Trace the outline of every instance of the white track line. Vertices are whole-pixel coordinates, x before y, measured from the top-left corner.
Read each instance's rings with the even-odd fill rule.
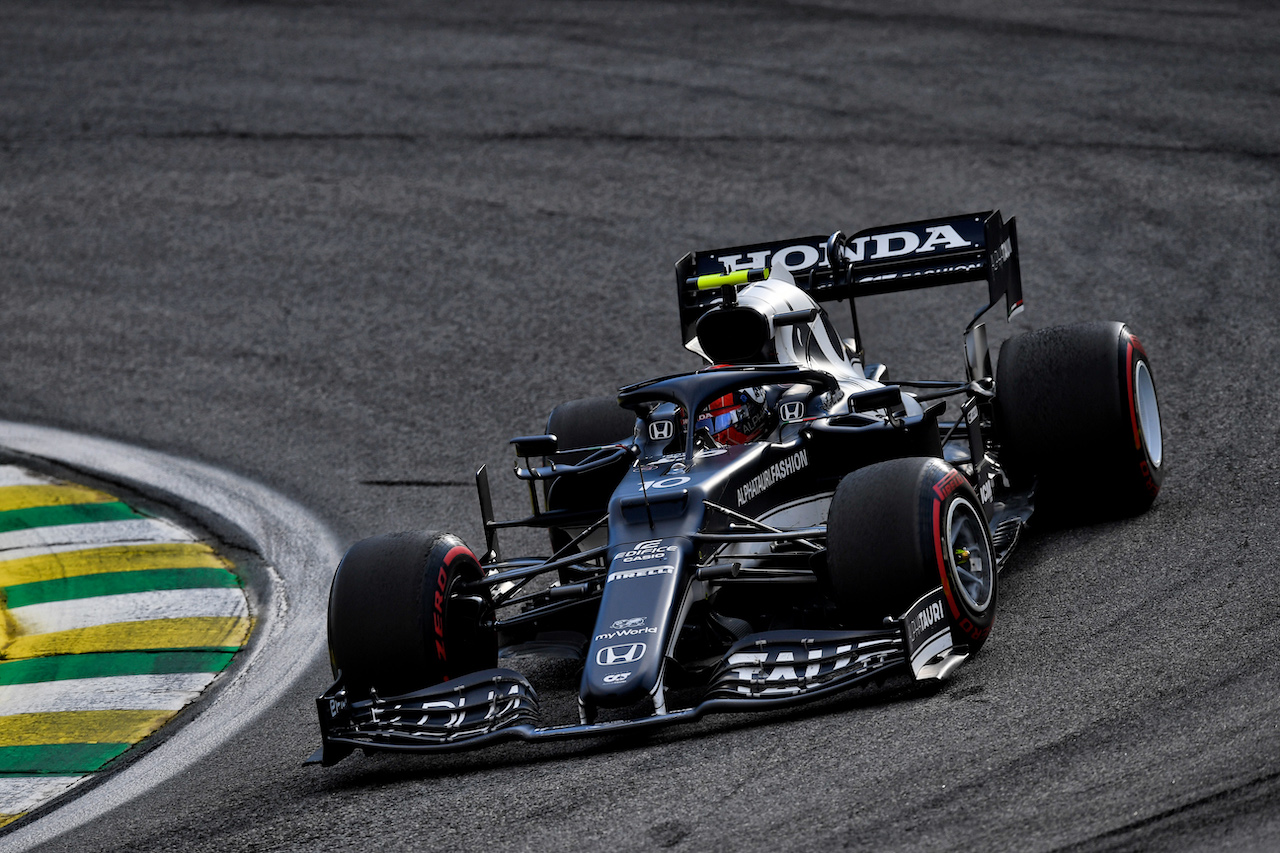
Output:
[[[34,604],[8,609],[22,635],[33,635],[80,629],[110,624],[149,620],[215,616],[248,616],[245,596],[239,587],[165,590],[109,595]]]
[[[27,812],[88,778],[88,775],[74,776],[0,777],[0,814],[21,814]]]
[[[216,677],[217,673],[193,673],[155,674],[85,678],[0,686],[0,716],[19,714],[71,711],[125,710],[161,710],[178,711],[199,696],[200,692]],[[13,813],[0,808],[0,813]]]
[[[0,533],[0,560],[14,559],[39,553],[115,544],[151,542],[188,542],[197,540],[195,536],[172,523],[159,519],[132,519],[113,521],[93,522],[16,530]],[[23,549],[37,549],[28,553]]]
[[[27,470],[20,466],[12,465],[0,465],[0,487],[9,486],[42,485],[48,485],[57,482],[52,479]]]

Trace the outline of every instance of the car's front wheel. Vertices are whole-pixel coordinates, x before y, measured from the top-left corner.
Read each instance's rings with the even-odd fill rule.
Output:
[[[497,637],[490,625],[493,607],[487,593],[462,590],[462,584],[482,578],[484,572],[472,552],[455,536],[427,531],[378,535],[353,544],[339,564],[332,583],[328,611],[328,636],[332,665],[350,690],[364,692],[372,688],[385,697],[427,687],[466,673],[496,666]]]
[[[954,640],[975,652],[984,643],[993,623],[997,596],[997,568],[992,538],[977,496],[963,475],[943,460],[928,456],[889,460],[856,470],[843,477],[832,499],[828,519],[828,575],[838,606],[848,622],[859,627],[878,627],[885,617],[900,618],[918,598],[941,587],[951,616]]]

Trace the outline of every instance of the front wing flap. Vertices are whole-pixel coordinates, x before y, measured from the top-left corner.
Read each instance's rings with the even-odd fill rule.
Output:
[[[751,635],[733,644],[714,671],[698,705],[644,717],[576,725],[543,725],[537,692],[519,672],[500,668],[473,673],[426,689],[395,697],[350,696],[340,677],[317,701],[323,744],[307,763],[333,764],[357,748],[367,751],[431,752],[472,748],[507,740],[539,741],[598,735],[690,722],[712,713],[761,710],[808,701],[861,684],[907,673],[919,680],[945,678],[966,655],[950,646],[950,632],[934,626],[941,589],[922,597],[899,619],[886,621],[884,629],[865,631],[773,631]]]
[[[831,631],[812,632],[796,631],[776,631],[746,637],[731,648],[713,676],[707,695],[714,698],[754,699],[810,696],[820,690],[848,686],[864,678],[901,665],[907,659],[902,634],[897,631],[860,632],[855,633]]]

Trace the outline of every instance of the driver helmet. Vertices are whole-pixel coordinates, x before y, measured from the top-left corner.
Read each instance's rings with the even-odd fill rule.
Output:
[[[758,439],[769,430],[769,414],[764,402],[765,396],[763,389],[753,387],[726,394],[712,402],[708,408],[700,413],[694,428],[707,431],[719,446],[741,445]]]

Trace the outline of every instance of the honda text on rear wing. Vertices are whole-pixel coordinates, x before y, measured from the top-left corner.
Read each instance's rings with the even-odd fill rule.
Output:
[[[676,264],[680,318],[684,342],[692,341],[697,318],[721,302],[724,286],[734,286],[785,269],[815,301],[852,300],[857,297],[984,280],[988,281],[988,303],[975,314],[974,322],[1004,297],[1009,319],[1023,307],[1015,219],[1005,222],[998,210],[949,217],[866,229],[848,237],[838,231],[828,237],[816,236],[689,253]],[[856,308],[853,315],[856,335]]]

